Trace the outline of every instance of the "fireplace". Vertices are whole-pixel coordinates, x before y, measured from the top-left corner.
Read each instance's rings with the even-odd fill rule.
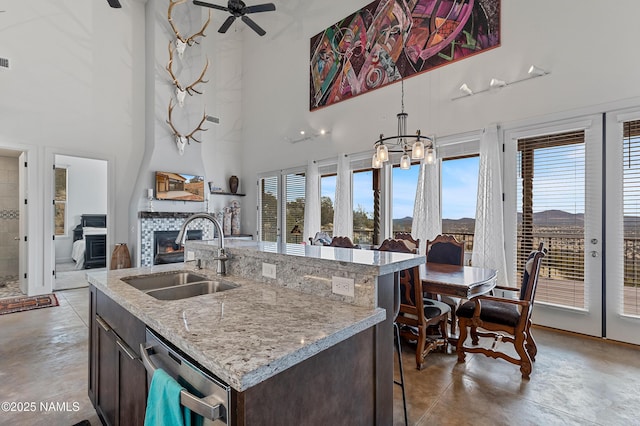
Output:
[[[180,231],[154,231],[154,265],[161,264],[184,262],[184,248],[174,243]],[[203,230],[187,230],[187,240],[202,240],[203,234]]]

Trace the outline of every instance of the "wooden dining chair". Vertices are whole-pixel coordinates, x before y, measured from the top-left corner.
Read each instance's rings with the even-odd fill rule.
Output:
[[[440,234],[433,240],[427,242],[427,262],[457,265],[464,265],[464,243],[457,241],[455,237],[451,235],[446,235]]]
[[[345,236],[334,236],[331,241],[330,245],[328,246],[335,247],[350,248],[354,248],[358,249],[361,247],[358,245],[354,244],[350,238]]]
[[[394,321],[399,327],[400,336],[410,341],[417,342],[415,355],[417,369],[421,370],[425,364],[425,358],[427,354],[438,347],[442,347],[446,350],[448,342],[448,336],[446,328],[447,320],[450,310],[449,306],[436,300],[423,298],[421,281],[418,266],[400,272],[400,305],[399,312]],[[378,250],[408,253],[417,253],[416,249],[409,248],[403,239],[388,239],[383,241]]]
[[[547,254],[541,242],[537,251],[532,252],[529,256],[524,269],[521,288],[496,286],[499,289],[520,292],[520,298],[515,300],[488,296],[480,296],[461,305],[457,311],[460,328],[460,335],[456,349],[459,363],[465,362],[465,353],[480,353],[492,358],[500,358],[520,366],[520,370],[524,379],[529,379],[537,352],[537,346],[531,332],[531,317],[538,280],[541,260]],[[507,342],[512,344],[517,354],[517,358],[498,350],[498,342]],[[493,342],[491,349],[479,346],[479,337],[492,338]],[[465,346],[468,330],[470,330],[472,346]]]
[[[436,236],[435,240],[427,241],[427,263],[450,264],[464,266],[464,243],[457,241],[453,235],[441,235]],[[439,300],[447,304],[451,309],[451,324],[450,322],[451,335],[455,335],[457,326],[456,311],[462,299],[449,296],[440,296]]]
[[[395,239],[403,239],[409,248],[415,248],[416,250],[416,254],[419,250],[419,247],[420,239],[414,239],[411,233],[407,232],[396,232],[395,235]]]

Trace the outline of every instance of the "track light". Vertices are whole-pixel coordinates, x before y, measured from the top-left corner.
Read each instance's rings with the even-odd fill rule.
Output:
[[[534,65],[531,65],[531,66],[528,71],[528,74],[533,77],[542,76],[547,74],[549,73],[545,70]]]
[[[494,78],[492,78],[490,82],[490,87],[493,88],[498,88],[506,86],[507,84],[505,81]]]
[[[472,96],[485,92],[491,91],[494,89],[498,89],[538,77],[549,75],[551,72],[531,64],[528,70],[527,76],[522,78],[507,82],[496,78],[491,79],[488,87],[477,90],[471,90],[467,83],[463,83],[458,90],[464,94],[451,99],[455,100]]]
[[[465,83],[460,86],[459,90],[469,96],[473,95],[475,93],[469,87],[469,86]]]

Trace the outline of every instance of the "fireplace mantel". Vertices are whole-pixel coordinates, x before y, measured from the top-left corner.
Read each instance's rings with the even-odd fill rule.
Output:
[[[186,219],[192,215],[201,212],[157,212],[141,211],[137,214],[139,219],[167,219],[171,218]]]

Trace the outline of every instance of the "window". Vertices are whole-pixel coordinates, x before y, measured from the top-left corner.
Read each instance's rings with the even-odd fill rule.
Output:
[[[67,168],[57,167],[54,169],[55,177],[54,202],[54,226],[55,236],[62,236],[66,235],[66,228],[67,184]]]
[[[259,183],[260,187],[259,216],[260,241],[276,242],[283,241],[287,243],[301,243],[306,236],[304,232],[305,184],[305,175],[302,171],[294,173],[284,173],[260,178]]]
[[[373,221],[374,211],[373,188],[373,170],[369,170],[357,171],[353,172],[352,182],[353,188],[352,194],[353,204],[353,240],[354,244],[373,244]]]
[[[624,270],[623,305],[622,313],[626,315],[640,315],[640,209],[640,121],[624,122],[623,157],[623,195],[624,217],[623,221],[624,233]]]
[[[285,176],[286,209],[285,211],[286,225],[285,229],[286,235],[285,239],[287,243],[301,243],[305,237],[304,222],[305,198],[305,173],[298,173],[296,174],[289,174]]]
[[[420,168],[420,163],[412,164],[411,169],[403,170],[398,166],[394,166],[392,170],[392,191],[393,195],[392,200],[392,236],[397,232],[411,232],[413,219],[413,213]]]
[[[260,241],[278,242],[278,182],[279,180],[277,176],[261,178],[260,183]]]
[[[537,301],[579,308],[585,308],[584,261],[584,248],[585,180],[585,131],[576,131],[522,139],[518,140],[517,175],[517,272],[521,274],[529,254],[543,239],[549,254],[543,260],[536,295]],[[515,282],[521,283],[521,277],[517,277]]]
[[[320,190],[321,200],[321,231],[332,237],[333,235],[333,224],[334,208],[336,184],[336,174],[329,175],[325,175],[321,176]]]
[[[443,159],[441,167],[441,199],[442,233],[454,235],[457,240],[465,243],[465,251],[469,252],[473,251],[473,238],[475,230],[475,222],[477,195],[477,188],[479,169],[479,155],[468,156]]]

